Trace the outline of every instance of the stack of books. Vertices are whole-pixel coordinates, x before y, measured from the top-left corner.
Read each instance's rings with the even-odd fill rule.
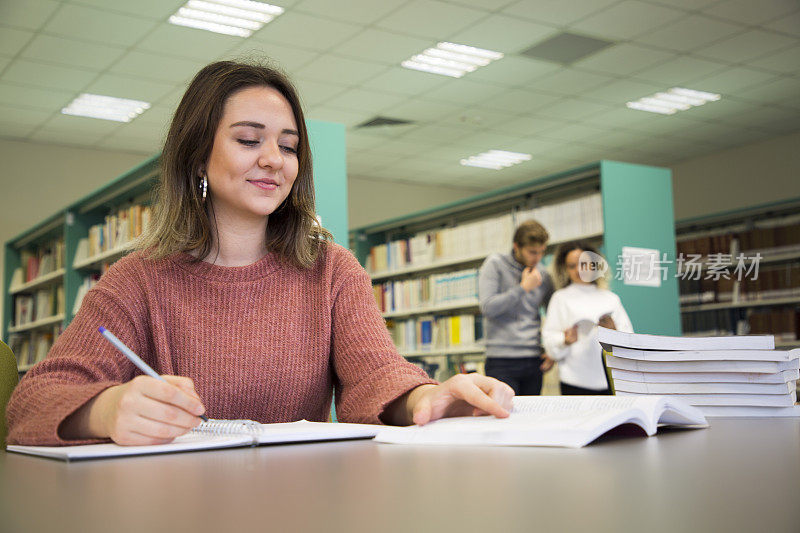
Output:
[[[599,335],[612,388],[617,396],[662,395],[678,398],[698,408],[707,416],[754,417],[800,417],[800,406],[796,405],[796,387],[800,366],[800,350],[774,350],[774,336],[688,337],[674,337],[625,333],[600,327]]]

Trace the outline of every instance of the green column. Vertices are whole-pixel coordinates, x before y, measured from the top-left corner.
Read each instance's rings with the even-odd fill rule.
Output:
[[[311,148],[313,156],[316,208],[324,227],[331,231],[336,242],[344,247],[348,247],[348,205],[345,148],[345,128],[342,124],[311,120],[307,120]]]

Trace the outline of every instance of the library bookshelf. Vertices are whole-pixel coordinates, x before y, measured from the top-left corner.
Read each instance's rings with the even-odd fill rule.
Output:
[[[624,246],[655,249],[674,260],[675,248],[671,172],[667,169],[609,161],[602,162],[539,178],[410,215],[350,230],[350,247],[372,277],[374,294],[400,353],[439,379],[445,379],[457,371],[483,371],[482,328],[477,288],[478,270],[488,254],[510,252],[513,232],[520,222],[533,218],[544,224],[551,236],[544,264],[549,264],[557,244],[573,240],[587,240],[599,246],[613,268]],[[616,279],[610,279],[611,289],[620,295],[637,331],[657,334],[680,335],[680,320],[677,285],[673,264],[667,267],[671,274],[658,287],[630,285]]]
[[[696,335],[775,334],[777,347],[786,348],[800,348],[800,197],[783,201],[691,219],[681,220],[676,223],[677,244],[678,252],[686,257],[693,255],[701,266],[680,282],[681,313],[684,332]]]

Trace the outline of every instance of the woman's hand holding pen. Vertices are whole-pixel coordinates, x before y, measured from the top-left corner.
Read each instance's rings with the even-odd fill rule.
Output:
[[[119,445],[144,445],[169,443],[176,437],[186,433],[202,422],[198,416],[204,413],[205,409],[194,389],[192,380],[185,377],[164,375],[163,380],[141,375],[124,384],[108,388],[65,421],[62,433],[64,437],[83,438],[110,438]]]

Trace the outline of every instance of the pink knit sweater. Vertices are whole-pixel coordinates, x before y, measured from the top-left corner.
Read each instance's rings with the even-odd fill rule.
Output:
[[[270,254],[255,263],[244,267],[222,267],[203,262],[192,262],[188,253],[155,262],[136,252],[118,261],[86,296],[78,314],[52,348],[47,358],[30,370],[15,390],[8,406],[9,443],[36,445],[78,444],[97,441],[64,441],[57,431],[64,419],[106,388],[129,381],[140,372],[96,331],[104,325],[159,373],[191,377],[210,417],[224,419],[245,418],[267,423],[305,419],[322,422],[328,418],[332,393],[335,386],[338,419],[349,422],[380,423],[379,417],[386,405],[420,384],[433,383],[423,372],[403,359],[394,348],[372,294],[370,278],[348,250],[331,243],[324,258],[309,270],[296,269]]]

